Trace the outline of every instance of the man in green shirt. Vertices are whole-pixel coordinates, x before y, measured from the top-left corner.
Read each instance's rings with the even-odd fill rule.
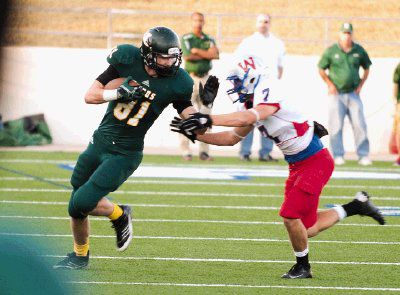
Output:
[[[194,83],[187,72],[180,68],[182,54],[179,39],[175,32],[165,27],[155,27],[145,33],[140,48],[127,44],[119,45],[113,49],[106,59],[110,66],[94,81],[85,96],[85,103],[96,104],[108,103],[108,108],[99,127],[94,133],[92,139],[87,148],[79,157],[71,177],[72,192],[68,209],[74,241],[74,251],[53,267],[59,269],[78,269],[87,267],[89,260],[89,215],[100,216],[108,216],[117,235],[117,251],[124,251],[131,242],[133,233],[132,229],[131,210],[129,206],[115,204],[105,197],[116,189],[137,169],[141,162],[145,134],[166,107],[171,103],[183,119],[196,112],[190,101]]]
[[[399,92],[400,86],[400,63],[399,63],[396,68],[393,77],[393,97],[395,105],[395,114],[394,119],[393,132],[395,143],[398,153],[398,157],[394,164],[396,166],[400,166],[400,90]]]
[[[211,105],[205,106],[201,103],[198,90],[200,83],[205,84],[209,76],[209,72],[212,67],[212,59],[219,59],[219,51],[213,38],[203,32],[203,28],[205,23],[204,14],[195,11],[191,16],[192,24],[192,32],[187,34],[183,35],[181,42],[182,44],[183,58],[185,61],[185,69],[191,76],[194,82],[194,87],[191,101],[202,113],[211,114]],[[192,156],[189,145],[189,141],[185,136],[180,136],[182,156],[186,160],[192,160]],[[201,160],[212,160],[209,154],[209,149],[208,144],[200,143],[199,150],[199,155]]]
[[[343,138],[342,138],[344,118],[347,114],[353,129],[357,153],[360,165],[371,165],[372,163],[368,156],[369,154],[369,142],[367,134],[367,127],[360,95],[361,90],[368,76],[371,62],[367,53],[363,47],[353,41],[353,27],[351,23],[344,23],[341,27],[339,37],[339,41],[326,49],[318,64],[320,74],[322,78],[328,86],[328,92],[331,98],[331,103],[329,119],[330,139],[330,143],[336,165],[341,165],[345,163],[344,156]],[[363,74],[360,79],[359,72],[361,66],[363,69]]]

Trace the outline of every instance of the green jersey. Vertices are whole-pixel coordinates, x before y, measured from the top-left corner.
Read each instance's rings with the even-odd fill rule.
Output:
[[[346,93],[353,92],[358,86],[360,82],[359,70],[360,66],[364,69],[368,69],[372,63],[367,53],[362,46],[354,42],[350,52],[344,52],[341,48],[338,43],[337,43],[326,49],[318,64],[319,68],[324,69],[329,69],[329,77],[340,93]]]
[[[399,63],[395,70],[393,78],[393,82],[398,85],[398,89],[399,91],[397,93],[397,102],[400,103],[400,63]]]
[[[186,103],[190,101],[193,88],[193,81],[189,75],[184,70],[180,68],[175,76],[169,77],[152,77],[145,71],[143,59],[140,53],[140,49],[131,45],[123,44],[113,49],[107,58],[108,63],[116,69],[121,77],[126,77],[130,76],[144,87],[146,91],[143,97],[135,101],[128,103],[123,103],[116,101],[109,102],[107,110],[100,125],[94,134],[95,138],[110,146],[115,150],[127,154],[133,151],[139,151],[143,150],[145,134],[164,109],[171,103],[182,101]]]
[[[197,48],[207,50],[211,47],[216,46],[214,39],[207,35],[203,33],[201,37],[199,37],[192,33],[183,35],[182,40],[181,39],[183,55],[186,56],[190,55],[191,48]],[[205,59],[193,61],[185,61],[185,68],[189,73],[193,73],[197,75],[202,76],[208,73],[212,67],[211,60]]]

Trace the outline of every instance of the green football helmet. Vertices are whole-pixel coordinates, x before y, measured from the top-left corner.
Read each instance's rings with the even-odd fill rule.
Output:
[[[182,52],[178,35],[172,30],[166,27],[154,27],[145,33],[142,40],[141,53],[145,64],[156,71],[157,75],[162,76],[174,76],[180,67],[182,60]],[[167,65],[162,65],[157,62],[157,57],[172,58],[172,62]]]

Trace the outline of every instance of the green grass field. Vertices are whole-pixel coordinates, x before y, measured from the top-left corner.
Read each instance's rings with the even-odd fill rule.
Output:
[[[307,280],[284,280],[279,277],[290,268],[295,259],[278,212],[282,199],[284,178],[253,178],[249,180],[205,180],[161,178],[131,178],[118,191],[110,196],[115,202],[132,205],[134,212],[134,239],[130,247],[122,253],[116,251],[114,234],[106,218],[91,218],[91,260],[88,270],[74,271],[68,279],[77,294],[377,294],[400,292],[399,270],[400,236],[400,216],[386,216],[387,225],[381,227],[371,219],[357,216],[349,218],[310,241],[310,255],[314,278]],[[73,248],[66,205],[69,199],[69,179],[71,171],[59,168],[59,164],[75,163],[78,153],[20,152],[0,152],[0,236],[10,236],[17,240],[24,237],[51,249],[47,251],[49,263],[54,263]],[[324,190],[320,203],[321,210],[327,204],[347,203],[358,190],[366,190],[372,194],[375,205],[400,208],[399,180],[332,179]],[[218,158],[212,163],[191,162],[190,166],[215,167],[273,167],[265,164],[240,162],[235,158]],[[391,166],[390,162],[376,162],[373,167],[361,168],[352,162],[336,170],[400,173],[400,169]],[[185,164],[177,156],[145,156],[143,165],[180,166],[185,174]],[[285,169],[282,159],[278,168]]]

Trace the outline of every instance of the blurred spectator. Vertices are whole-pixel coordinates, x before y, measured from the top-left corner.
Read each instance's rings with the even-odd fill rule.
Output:
[[[400,84],[400,63],[399,63],[395,70],[393,78],[393,97],[395,105],[395,111],[393,128],[391,142],[391,152],[399,154],[398,155],[398,157],[394,164],[396,166],[400,166],[400,90],[399,92]]]
[[[342,137],[344,120],[346,114],[348,117],[353,129],[357,153],[360,165],[371,165],[372,163],[368,156],[369,154],[369,142],[367,134],[367,127],[363,109],[363,104],[360,98],[360,92],[368,76],[371,63],[369,56],[363,47],[353,41],[353,27],[351,23],[344,23],[341,27],[339,35],[339,41],[326,49],[321,58],[318,65],[320,74],[322,78],[328,86],[328,91],[331,100],[329,124],[330,134],[330,143],[336,165],[343,165],[345,162],[344,158],[343,135]],[[360,65],[363,69],[363,74],[360,79],[359,71]],[[325,70],[329,70],[328,75]]]
[[[194,85],[192,97],[192,104],[201,112],[205,114],[211,114],[211,106],[206,106],[202,105],[199,95],[199,83],[205,84],[209,76],[209,72],[212,67],[212,59],[219,59],[219,52],[214,39],[202,31],[205,23],[205,19],[203,13],[195,12],[191,15],[192,25],[192,32],[182,36],[182,45],[183,57],[185,61],[185,69],[190,75],[194,81]],[[192,155],[189,144],[189,140],[185,136],[180,136],[183,159],[188,161],[192,160]],[[209,145],[204,143],[200,143],[199,150],[199,158],[202,160],[212,160],[212,158],[209,154]]]
[[[262,59],[264,64],[267,66],[271,76],[281,79],[283,72],[283,61],[285,53],[285,48],[283,42],[270,32],[271,18],[268,14],[260,14],[257,18],[256,25],[257,31],[250,36],[242,40],[235,52],[236,55],[253,55]],[[270,156],[273,146],[273,141],[269,138],[265,137],[260,134],[260,140],[259,161],[278,161]],[[241,159],[245,161],[250,161],[251,150],[252,146],[254,131],[252,131],[241,141],[239,154]],[[239,111],[245,110],[245,107],[242,103],[238,108]]]

